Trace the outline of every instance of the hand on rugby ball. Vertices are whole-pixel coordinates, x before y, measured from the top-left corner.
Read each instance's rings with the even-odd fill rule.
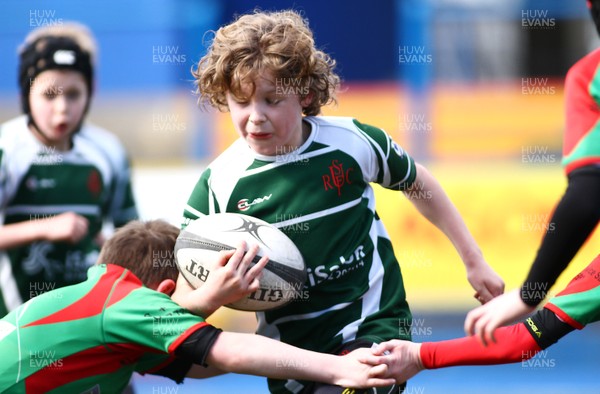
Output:
[[[203,286],[194,290],[183,276],[179,275],[177,283],[177,297],[174,293],[174,298],[180,305],[201,316],[207,317],[222,306],[236,301],[259,289],[259,278],[262,271],[268,261],[268,257],[264,256],[254,265],[250,266],[259,249],[257,245],[252,245],[246,252],[246,243],[242,241],[238,244],[237,249],[219,252],[211,273]]]

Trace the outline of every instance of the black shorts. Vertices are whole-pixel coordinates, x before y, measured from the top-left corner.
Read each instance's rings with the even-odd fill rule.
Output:
[[[407,384],[396,385],[385,387],[362,389],[355,389],[323,383],[314,382],[307,385],[301,393],[304,394],[397,394],[402,393]],[[334,351],[333,354],[344,355],[356,349],[364,347],[370,348],[374,342],[360,339],[352,341],[343,344]]]

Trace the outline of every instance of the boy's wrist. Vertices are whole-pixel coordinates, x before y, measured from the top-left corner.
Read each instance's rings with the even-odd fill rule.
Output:
[[[477,247],[471,248],[465,252],[461,254],[461,258],[466,269],[470,269],[475,268],[479,266],[483,263],[485,263],[481,250]]]

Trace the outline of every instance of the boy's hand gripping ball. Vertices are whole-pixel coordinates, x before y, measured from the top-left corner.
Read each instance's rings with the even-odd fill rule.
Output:
[[[179,270],[186,280],[195,288],[202,286],[210,275],[218,253],[222,250],[232,250],[243,239],[247,245],[254,244],[259,245],[259,251],[254,260],[255,264],[264,254],[270,259],[262,272],[259,289],[245,298],[226,306],[235,309],[249,311],[265,311],[285,305],[304,293],[303,289],[306,278],[306,268],[301,253],[292,241],[281,231],[267,222],[247,215],[232,213],[220,213],[205,216],[193,221],[180,233],[175,246],[175,257]]]

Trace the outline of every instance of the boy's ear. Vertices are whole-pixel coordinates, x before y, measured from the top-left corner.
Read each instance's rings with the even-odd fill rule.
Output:
[[[301,107],[304,108],[305,108],[311,104],[314,98],[314,94],[312,91],[308,91],[310,92],[304,97],[300,100]]]
[[[162,281],[161,281],[158,286],[157,285],[156,291],[163,293],[169,296],[171,296],[173,293],[176,287],[176,282],[171,279],[166,279]]]

